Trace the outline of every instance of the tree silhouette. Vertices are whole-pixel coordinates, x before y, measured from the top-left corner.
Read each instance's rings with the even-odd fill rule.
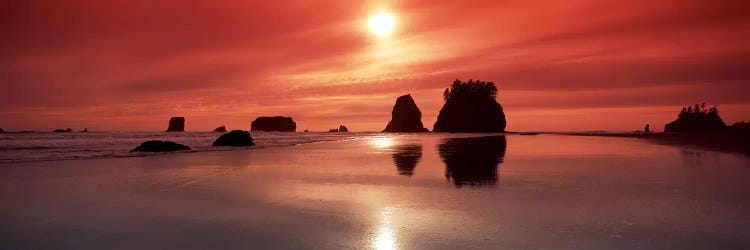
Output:
[[[451,86],[452,87],[446,89],[443,94],[444,102],[455,98],[459,99],[468,98],[487,98],[496,99],[497,95],[497,88],[493,82],[475,81],[471,79],[467,82],[463,82],[460,80],[456,79]]]

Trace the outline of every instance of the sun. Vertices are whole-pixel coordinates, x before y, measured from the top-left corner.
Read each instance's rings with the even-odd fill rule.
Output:
[[[370,18],[368,24],[369,28],[371,32],[379,37],[385,37],[390,35],[393,31],[395,24],[395,19],[393,15],[389,13],[384,10],[382,10]]]

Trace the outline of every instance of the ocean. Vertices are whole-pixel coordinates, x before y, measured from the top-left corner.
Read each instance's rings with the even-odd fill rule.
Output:
[[[212,147],[213,141],[221,135],[221,133],[211,132],[185,132],[181,133],[167,132],[93,132],[83,133],[25,132],[23,133],[8,133],[0,134],[0,163],[65,160],[80,159],[133,157],[146,156],[165,153],[133,153],[129,151],[141,143],[150,140],[166,140],[190,146],[194,150],[183,152],[171,152],[175,153],[183,153],[226,150],[244,150],[248,148]],[[256,144],[253,148],[278,147],[292,146],[307,143],[348,139],[360,136],[370,135],[375,133],[338,133],[316,132],[297,133],[281,132],[251,132],[251,136]]]

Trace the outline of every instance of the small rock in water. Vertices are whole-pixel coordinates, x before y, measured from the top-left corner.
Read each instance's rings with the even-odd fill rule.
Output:
[[[191,150],[191,148],[187,146],[169,141],[150,140],[152,141],[147,141],[143,143],[137,147],[130,151],[133,152],[165,152],[174,151],[187,150]]]
[[[251,136],[249,132],[240,130],[233,130],[233,131],[221,135],[213,144],[213,146],[231,146],[235,147],[248,146],[253,146],[255,145]]]
[[[220,126],[213,130],[213,132],[227,132],[226,128],[224,127],[226,126]]]

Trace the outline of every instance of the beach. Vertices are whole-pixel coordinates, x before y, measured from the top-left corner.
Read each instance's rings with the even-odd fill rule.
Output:
[[[635,138],[551,135],[525,136],[510,134],[369,134],[311,143],[252,149],[163,154],[135,157],[5,163],[0,164],[0,249],[391,249],[747,249],[750,245],[750,160],[744,155],[659,144]]]

